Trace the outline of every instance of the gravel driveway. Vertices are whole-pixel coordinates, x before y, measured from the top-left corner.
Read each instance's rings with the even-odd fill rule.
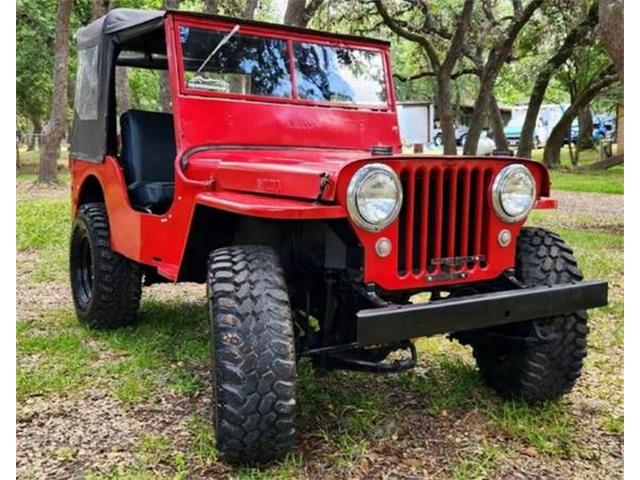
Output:
[[[622,195],[560,191],[552,191],[552,197],[558,199],[559,209],[560,212],[581,215],[586,215],[600,218],[617,219],[622,219],[624,214],[624,196]]]

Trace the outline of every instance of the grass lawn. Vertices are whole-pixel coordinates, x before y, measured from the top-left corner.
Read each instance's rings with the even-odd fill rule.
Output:
[[[19,477],[63,476],[99,479],[126,478],[362,478],[381,475],[463,479],[527,477],[533,475],[557,478],[621,478],[623,469],[623,237],[619,219],[600,219],[543,211],[535,212],[530,222],[552,227],[573,246],[587,278],[609,279],[611,305],[593,312],[590,322],[589,351],[583,375],[573,392],[561,401],[533,407],[520,402],[504,402],[483,385],[468,349],[441,337],[419,340],[420,363],[413,372],[386,376],[341,372],[318,378],[307,363],[299,364],[297,442],[294,452],[283,462],[265,467],[232,468],[218,461],[210,419],[209,350],[204,288],[196,285],[161,285],[145,288],[139,322],[134,326],[110,332],[93,332],[77,324],[69,296],[67,261],[69,224],[68,187],[34,187],[30,176],[20,176],[17,212],[18,319],[17,324],[17,449]]]
[[[551,170],[552,190],[557,190],[614,194],[624,194],[624,166],[620,165],[603,171],[591,172],[580,172],[570,171],[570,159],[568,147],[564,147],[561,152],[561,160],[562,170]],[[581,152],[579,164],[584,165],[592,163],[599,160],[599,153],[595,150]],[[534,160],[542,161],[543,150],[539,149],[534,151],[532,156]]]

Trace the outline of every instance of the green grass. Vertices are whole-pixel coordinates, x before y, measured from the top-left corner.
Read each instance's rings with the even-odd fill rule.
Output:
[[[297,429],[302,443],[287,459],[265,468],[247,467],[231,470],[231,478],[293,478],[306,476],[306,465],[320,462],[327,477],[348,478],[367,466],[373,455],[384,455],[377,445],[399,434],[408,417],[420,419],[420,424],[446,423],[455,435],[461,428],[480,431],[484,440],[476,444],[453,444],[445,435],[446,477],[459,479],[491,478],[502,464],[522,448],[533,448],[541,455],[560,461],[578,457],[584,435],[570,402],[551,403],[537,408],[517,402],[503,402],[482,384],[468,349],[439,337],[420,340],[417,345],[421,357],[420,370],[391,376],[336,372],[322,378],[315,375],[306,361],[299,364]],[[48,310],[38,321],[19,319],[16,328],[18,409],[28,398],[79,395],[86,388],[105,388],[127,411],[140,405],[155,409],[158,394],[178,396],[188,404],[207,394],[209,346],[207,314],[205,304],[145,299],[137,325],[110,332],[93,332],[79,325],[71,308]],[[568,229],[549,212],[540,211],[533,214],[529,223],[550,225],[572,246],[587,278],[607,278],[612,284],[609,306],[592,312],[587,365],[589,380],[580,387],[580,394],[603,401],[606,408],[592,414],[606,435],[621,435],[624,431],[622,380],[622,348],[624,337],[622,285],[624,239],[620,230],[608,230],[604,227]],[[182,443],[153,432],[142,433],[129,461],[106,470],[87,470],[86,478],[190,478],[219,466],[210,419],[192,411],[184,420],[188,438]],[[67,282],[66,261],[70,223],[68,201],[27,200],[17,203],[17,249],[36,265],[23,281],[46,288],[51,284]],[[64,462],[72,462],[78,452],[67,445],[50,453]],[[588,217],[573,219],[580,225],[594,224]],[[465,424],[469,414],[476,418],[475,423]]]
[[[482,396],[486,394],[485,390],[473,364],[466,358],[452,351],[440,352],[441,338],[428,338],[419,340],[417,347],[421,355],[428,358],[429,368],[425,373],[421,374],[410,372],[397,378],[398,384],[424,396],[427,410],[430,414],[435,415],[475,405],[479,402]]]
[[[84,386],[95,375],[92,366],[98,355],[88,345],[86,335],[80,327],[62,325],[54,331],[48,330],[41,330],[32,323],[18,321],[16,328],[16,338],[18,359],[16,385],[16,396],[18,400],[33,396],[37,396],[72,391]]]
[[[18,251],[24,251],[29,249],[38,250],[51,249],[60,252],[67,244],[70,231],[70,203],[66,201],[59,201],[41,200],[39,201],[18,202],[16,214],[17,246]]]
[[[486,444],[472,446],[469,451],[465,451],[464,456],[455,462],[451,474],[452,480],[464,480],[492,478],[494,470],[497,466],[501,457],[505,456],[505,451],[492,445]]]
[[[570,161],[568,148],[564,147],[561,152],[561,164],[562,168],[558,170],[551,170],[552,190],[557,190],[614,194],[624,194],[624,166],[618,166],[602,171],[588,172],[569,171],[571,165]],[[581,152],[580,157],[579,166],[584,166],[599,160],[599,155],[597,151],[591,150],[592,151]],[[543,150],[534,150],[532,158],[541,162]]]
[[[540,452],[559,455],[567,454],[569,449],[573,443],[574,421],[570,411],[560,403],[548,403],[540,407],[533,407],[524,403],[511,401],[500,404],[489,413],[491,417],[503,431],[523,441]]]
[[[144,301],[140,321],[134,326],[110,332],[95,332],[78,325],[73,311],[54,311],[47,320],[47,329],[41,329],[36,323],[19,321],[17,329],[18,356],[35,360],[18,366],[17,377],[17,396],[21,398],[53,394],[82,387],[103,378],[116,399],[128,404],[144,402],[161,386],[165,386],[179,393],[192,397],[202,390],[203,384],[194,372],[183,367],[176,367],[180,363],[201,365],[206,363],[208,356],[208,333],[204,306],[192,306]],[[97,354],[91,347],[92,342],[98,342],[114,354],[112,359],[96,364]]]

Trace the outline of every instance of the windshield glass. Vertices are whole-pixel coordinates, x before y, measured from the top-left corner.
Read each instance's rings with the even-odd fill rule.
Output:
[[[376,105],[386,105],[387,97],[382,56],[380,52],[338,47],[334,47],[310,43],[302,43],[294,42],[295,69],[298,94],[300,99]]]
[[[180,35],[186,84],[188,88],[226,93],[279,97],[291,97],[292,91],[286,41],[270,38],[245,35],[239,32],[233,35],[227,42],[220,45],[229,32],[180,26]],[[214,51],[218,45],[218,50]]]

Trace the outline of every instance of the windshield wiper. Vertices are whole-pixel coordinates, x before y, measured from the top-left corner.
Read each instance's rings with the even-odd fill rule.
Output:
[[[230,32],[224,37],[221,40],[211,52],[205,60],[197,70],[195,75],[198,75],[207,64],[217,51],[228,42],[230,38],[238,32],[240,28],[240,24],[236,24]]]

